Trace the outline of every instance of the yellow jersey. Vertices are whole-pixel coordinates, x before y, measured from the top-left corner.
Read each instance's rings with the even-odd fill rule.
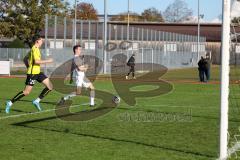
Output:
[[[27,74],[39,74],[40,72],[40,64],[34,64],[35,62],[35,60],[41,60],[41,54],[39,48],[34,45],[31,49],[28,61],[29,61],[29,66],[27,72]]]

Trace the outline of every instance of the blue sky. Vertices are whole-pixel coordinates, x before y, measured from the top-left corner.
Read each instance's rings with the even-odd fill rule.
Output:
[[[218,18],[222,11],[222,0],[200,0],[200,14],[204,14],[204,21],[208,21],[209,22],[213,20],[214,19]],[[170,3],[173,3],[174,0],[130,0],[130,10],[134,12],[140,13],[145,9],[150,7],[154,7],[163,12]],[[107,0],[108,2],[108,13],[111,14],[116,14],[127,11],[127,4],[128,0]],[[83,2],[92,3],[97,10],[98,10],[99,14],[103,14],[104,12],[104,0],[78,0],[79,2]],[[185,2],[189,5],[187,6],[193,10],[193,15],[197,17],[197,0],[185,0]],[[71,0],[72,3],[75,0]]]

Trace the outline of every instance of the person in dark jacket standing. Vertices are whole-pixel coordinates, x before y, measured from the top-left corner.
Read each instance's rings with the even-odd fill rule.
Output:
[[[205,61],[203,57],[202,56],[198,63],[198,64],[199,78],[201,82],[204,82],[204,65]]]
[[[136,79],[135,75],[134,71],[135,73],[135,54],[132,54],[132,55],[129,59],[127,63],[128,64],[126,65],[130,67],[130,69],[126,77],[126,79],[129,79],[129,76],[131,72],[132,74],[133,79]]]
[[[204,58],[204,73],[206,77],[206,80],[209,81],[210,79],[210,75],[211,61],[209,56],[206,56],[205,60]]]

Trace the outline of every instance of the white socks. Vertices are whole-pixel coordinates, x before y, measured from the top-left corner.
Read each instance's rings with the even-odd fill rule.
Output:
[[[96,91],[92,90],[90,92],[90,105],[95,105],[94,102],[95,92]]]
[[[94,105],[94,97],[90,97],[90,105]]]
[[[38,103],[42,100],[39,98],[39,97],[34,101]]]
[[[10,106],[14,105],[13,104],[12,101],[9,101],[8,104]]]

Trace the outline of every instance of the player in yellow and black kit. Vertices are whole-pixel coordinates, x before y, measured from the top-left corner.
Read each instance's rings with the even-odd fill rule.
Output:
[[[32,102],[35,107],[40,111],[41,111],[40,101],[53,89],[53,86],[49,78],[40,71],[40,65],[43,64],[50,63],[54,60],[50,59],[46,60],[42,60],[41,57],[40,48],[43,42],[42,38],[39,36],[35,36],[33,42],[35,43],[34,44],[29,53],[28,58],[28,62],[27,77],[25,82],[25,86],[26,85],[24,90],[20,92],[9,101],[6,102],[6,110],[5,108],[6,113],[9,113],[10,109],[14,102],[18,101],[19,100],[23,97],[29,95],[35,83],[35,81],[39,81],[37,82],[42,83],[46,86],[42,91],[37,99],[36,99]]]

